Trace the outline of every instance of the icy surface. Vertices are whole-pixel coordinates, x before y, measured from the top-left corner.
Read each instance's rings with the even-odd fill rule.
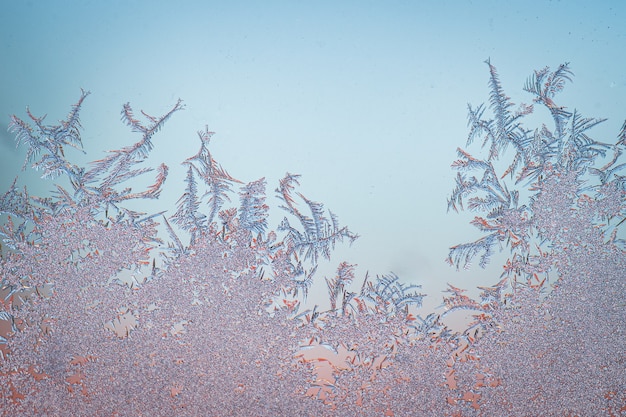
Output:
[[[263,178],[245,185],[225,171],[209,151],[213,133],[206,128],[198,132],[199,151],[182,162],[188,171],[184,184],[166,184],[168,166],[145,167],[145,159],[158,142],[158,130],[184,106],[180,100],[164,116],[136,115],[130,104],[123,105],[122,118],[139,140],[83,168],[71,163],[71,154],[82,147],[79,116],[89,94],[84,91],[64,121],[52,126],[29,112],[27,121],[13,115],[9,129],[28,150],[26,163],[56,183],[52,196],[32,197],[15,183],[0,200],[2,246],[0,300],[0,415],[85,415],[114,416],[169,415],[322,416],[326,415],[415,416],[541,415],[546,416],[626,416],[626,258],[620,234],[626,214],[623,152],[626,145],[626,123],[614,142],[592,140],[592,128],[603,120],[584,117],[558,102],[558,94],[574,77],[568,65],[536,71],[524,86],[533,104],[515,106],[505,94],[494,66],[489,62],[489,105],[469,106],[469,151],[461,149],[452,167],[460,173],[447,205],[454,210],[468,209],[478,213],[472,223],[485,235],[478,240],[452,246],[448,262],[458,268],[485,265],[496,250],[510,253],[501,275],[474,300],[452,284],[443,299],[443,312],[417,315],[424,294],[395,275],[355,277],[353,264],[332,259],[333,248],[359,238],[337,216],[299,191],[300,176],[288,173],[275,187],[278,205],[287,215],[275,228],[266,221],[271,205]],[[141,213],[127,203],[157,198],[163,186],[179,187],[182,194],[169,213]],[[330,310],[309,306],[308,287],[319,278],[327,282]],[[450,314],[465,310],[474,317],[459,331],[446,326]],[[541,105],[551,117],[541,126],[526,126],[523,119]],[[322,259],[337,262],[336,276],[318,277],[315,270]],[[137,177],[150,178],[149,185],[137,190]]]

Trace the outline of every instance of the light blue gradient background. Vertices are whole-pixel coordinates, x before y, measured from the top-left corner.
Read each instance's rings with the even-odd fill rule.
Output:
[[[334,211],[343,223],[362,236],[351,248],[342,246],[318,275],[332,274],[341,260],[358,263],[357,281],[369,270],[370,274],[397,273],[406,282],[423,285],[429,307],[440,303],[440,292],[447,282],[466,288],[494,283],[502,270],[497,260],[486,270],[456,271],[443,262],[451,245],[475,239],[479,235],[467,222],[474,214],[446,213],[446,199],[452,189],[455,174],[450,168],[458,146],[465,146],[467,101],[475,105],[488,101],[486,58],[496,65],[505,89],[515,103],[532,101],[521,87],[534,69],[570,62],[576,76],[557,103],[579,110],[584,116],[610,118],[594,131],[596,139],[613,143],[626,116],[626,1],[265,1],[261,2],[159,1],[3,1],[0,29],[0,138],[1,190],[5,191],[17,173],[33,194],[41,191],[35,172],[19,172],[26,151],[15,149],[13,137],[6,131],[10,113],[24,118],[27,104],[36,116],[48,113],[47,123],[57,123],[78,99],[81,87],[92,92],[83,106],[84,143],[88,160],[104,157],[104,152],[133,143],[140,138],[120,122],[119,113],[124,102],[160,117],[181,97],[188,107],[175,115],[154,139],[155,149],[148,162],[154,166],[163,161],[171,168],[160,202],[142,203],[146,212],[167,209],[171,215],[183,190],[185,171],[179,163],[196,152],[200,143],[195,133],[206,125],[216,133],[211,142],[213,155],[231,175],[245,182],[265,176],[268,182],[268,202],[273,209],[271,225],[274,229],[283,215],[273,191],[285,171],[302,174],[300,191]],[[551,122],[547,114],[539,112],[536,119]],[[317,292],[326,293],[320,276]]]

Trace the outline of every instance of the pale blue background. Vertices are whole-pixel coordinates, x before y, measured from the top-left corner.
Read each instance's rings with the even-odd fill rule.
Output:
[[[47,112],[50,124],[64,117],[83,87],[91,92],[82,111],[85,147],[90,161],[139,139],[118,118],[125,101],[156,116],[165,113],[180,96],[188,108],[174,116],[154,141],[153,166],[164,160],[171,168],[162,198],[153,210],[169,209],[171,214],[183,189],[184,168],[178,164],[198,150],[196,131],[207,125],[217,133],[212,139],[212,154],[231,175],[245,182],[266,176],[270,206],[278,207],[273,191],[285,171],[302,174],[302,193],[324,203],[362,237],[349,249],[341,249],[321,274],[331,274],[342,259],[359,264],[357,275],[397,272],[405,281],[423,285],[432,306],[441,303],[438,293],[448,281],[466,288],[495,282],[502,268],[497,261],[486,271],[457,272],[444,263],[450,245],[471,240],[478,236],[467,222],[473,215],[446,214],[446,199],[453,187],[454,172],[449,168],[457,146],[466,146],[466,103],[478,104],[488,99],[486,58],[497,66],[504,87],[515,103],[532,100],[521,88],[532,70],[569,61],[577,77],[562,95],[560,104],[577,108],[586,116],[609,117],[609,121],[595,130],[597,139],[613,142],[626,116],[626,25],[626,1],[249,1],[2,1],[0,32],[0,137],[1,191],[5,191],[21,167],[25,150],[15,150],[12,136],[6,132],[9,113],[24,117],[27,104],[37,116]],[[35,176],[28,172],[20,174],[35,192]],[[275,209],[271,225],[274,229],[283,213]]]

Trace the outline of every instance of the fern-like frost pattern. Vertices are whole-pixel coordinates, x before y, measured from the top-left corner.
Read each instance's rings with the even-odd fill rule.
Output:
[[[505,93],[494,65],[488,60],[488,104],[468,107],[469,133],[465,147],[482,146],[475,152],[460,148],[451,168],[458,172],[447,209],[477,213],[471,224],[484,235],[477,240],[452,246],[447,261],[457,268],[470,268],[474,259],[484,268],[497,250],[510,254],[493,286],[481,286],[476,300],[464,289],[448,283],[439,311],[423,314],[421,286],[407,283],[393,273],[357,278],[356,265],[343,260],[325,281],[329,302],[313,306],[307,296],[322,263],[332,262],[334,247],[359,238],[335,214],[299,191],[300,175],[288,173],[277,183],[276,196],[286,215],[274,231],[268,221],[272,202],[266,198],[266,178],[244,183],[230,175],[212,156],[208,126],[198,132],[199,151],[182,162],[186,175],[172,212],[140,213],[126,207],[129,200],[158,199],[167,179],[168,166],[146,167],[146,160],[166,122],[184,107],[180,100],[163,116],[136,113],[128,102],[122,106],[121,119],[139,140],[84,167],[71,163],[71,151],[82,151],[80,115],[89,92],[83,91],[65,119],[52,127],[27,110],[28,122],[12,115],[9,127],[19,145],[26,146],[26,164],[56,182],[54,193],[45,197],[31,196],[16,180],[0,198],[2,253],[0,273],[0,415],[102,415],[174,415],[361,416],[623,415],[626,402],[624,341],[625,247],[621,234],[626,215],[623,151],[626,144],[626,121],[613,144],[592,139],[592,129],[604,119],[589,118],[559,103],[559,93],[574,79],[569,64],[534,71],[523,87],[533,103],[516,106]],[[526,116],[545,106],[549,121],[534,129],[525,126]],[[154,175],[153,185],[136,191],[129,181],[141,175]],[[460,328],[450,323],[460,313],[470,318]]]

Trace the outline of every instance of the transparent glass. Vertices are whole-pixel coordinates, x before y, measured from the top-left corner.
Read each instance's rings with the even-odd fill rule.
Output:
[[[495,2],[258,4],[246,7],[198,2],[112,2],[10,4],[2,10],[11,17],[0,29],[3,63],[0,67],[0,114],[9,114],[3,139],[0,208],[0,415],[168,416],[346,416],[619,416],[626,410],[625,259],[626,182],[623,55],[625,6],[600,2],[593,5],[532,1],[514,5]]]

